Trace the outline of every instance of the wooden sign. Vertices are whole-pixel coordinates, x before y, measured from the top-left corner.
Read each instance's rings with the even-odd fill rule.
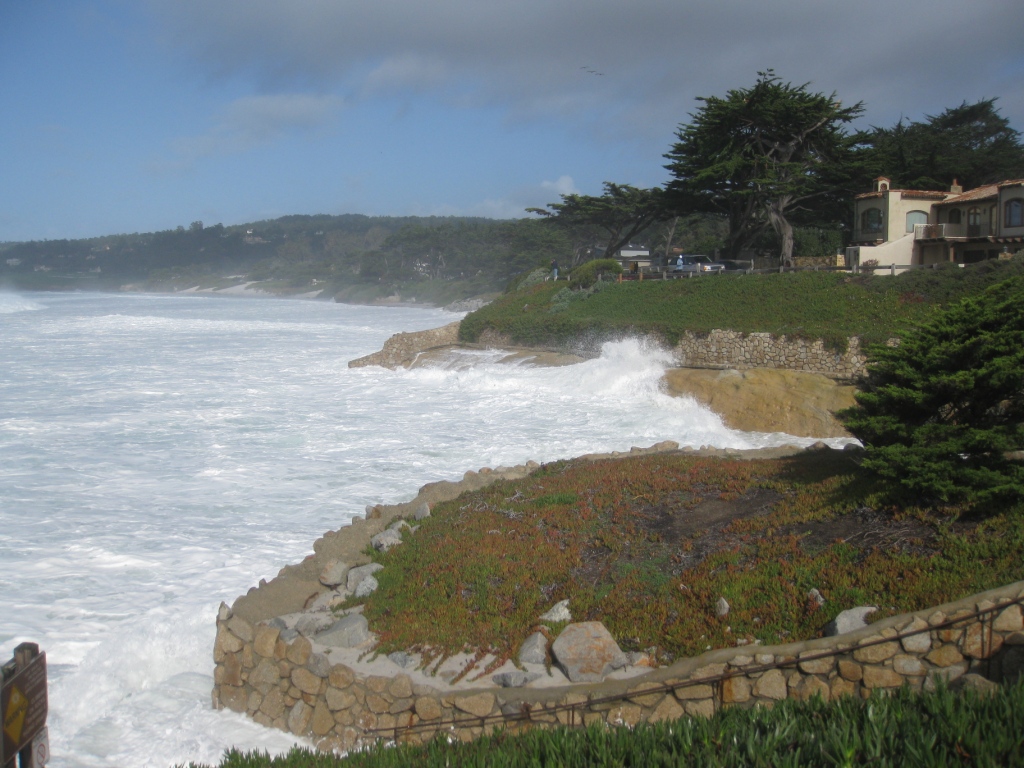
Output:
[[[0,725],[2,729],[2,750],[0,754],[8,760],[33,742],[34,737],[45,728],[48,710],[46,661],[44,651],[17,669],[13,676],[5,677],[0,694]]]

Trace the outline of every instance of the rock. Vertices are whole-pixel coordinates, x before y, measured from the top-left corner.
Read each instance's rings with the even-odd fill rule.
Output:
[[[299,736],[304,735],[309,725],[314,710],[304,702],[300,700],[292,707],[287,720],[288,729],[295,735]]]
[[[346,598],[347,594],[335,589],[324,592],[317,596],[309,606],[306,612],[322,612],[329,611],[343,603]]]
[[[296,623],[294,628],[301,634],[308,637],[323,631],[332,625],[335,621],[335,617],[328,612],[304,613]]]
[[[406,521],[402,519],[399,519],[392,523],[387,527],[387,530],[391,530],[396,532],[402,535],[403,529],[412,530],[412,526]]]
[[[363,598],[374,592],[380,585],[374,576],[368,576],[361,581],[357,587],[354,594],[355,598]]]
[[[401,533],[391,529],[387,529],[371,538],[371,544],[376,551],[386,552],[393,547],[402,543]]]
[[[972,691],[980,697],[985,697],[993,695],[998,692],[999,688],[998,684],[987,679],[981,675],[973,673],[968,673],[957,679],[952,686],[955,690],[965,691],[968,690]]]
[[[568,622],[572,620],[571,614],[568,608],[569,600],[565,599],[557,603],[550,609],[539,617],[540,621],[561,622]]]
[[[398,666],[406,669],[413,661],[412,657],[404,651],[398,651],[387,655],[388,659]]]
[[[521,687],[539,678],[538,673],[529,673],[518,670],[501,673],[492,676],[492,681],[496,684],[502,687]]]
[[[865,620],[867,616],[878,610],[876,606],[860,606],[840,612],[833,621],[829,622],[824,629],[824,636],[834,636],[846,634],[868,626]]]
[[[354,593],[360,582],[378,571],[383,569],[383,565],[376,563],[369,564],[353,568],[348,571],[346,582],[347,591]]]
[[[716,603],[715,612],[716,616],[720,619],[727,617],[730,610],[730,605],[724,597],[720,597]]]
[[[393,369],[411,362],[419,353],[436,347],[458,344],[458,332],[461,320],[438,328],[423,331],[398,333],[389,338],[380,351],[349,362],[349,367],[376,365]]]
[[[414,520],[419,521],[431,516],[431,512],[430,507],[428,503],[422,503],[416,510],[414,514]]]
[[[229,606],[228,606],[222,601],[218,609],[218,621],[225,622],[232,617],[232,612]]]
[[[519,648],[518,655],[518,659],[521,664],[533,663],[542,664],[546,662],[547,658],[547,640],[543,633],[537,632],[528,637]]]
[[[348,648],[359,646],[370,638],[367,619],[360,614],[349,614],[339,620],[327,630],[316,635],[313,639],[321,646]]]
[[[345,583],[349,567],[346,563],[338,560],[331,560],[321,572],[319,579],[320,583],[329,587],[335,587]]]
[[[306,664],[306,668],[315,675],[320,678],[325,678],[329,676],[331,669],[331,663],[325,653],[314,652],[310,656]]]
[[[627,665],[628,660],[604,625],[599,622],[583,622],[568,625],[562,632],[552,645],[552,654],[571,682],[599,682],[612,671]]]
[[[462,711],[478,717],[484,717],[490,714],[495,702],[494,694],[484,693],[479,694],[459,697],[454,700],[454,706],[458,709]],[[419,702],[417,699],[417,709]]]
[[[826,601],[824,597],[821,594],[818,589],[812,588],[808,593],[808,599],[816,605],[820,607],[824,605]]]

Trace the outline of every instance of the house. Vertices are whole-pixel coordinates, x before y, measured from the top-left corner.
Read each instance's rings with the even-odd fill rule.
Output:
[[[626,271],[633,271],[633,265],[636,264],[636,269],[647,269],[651,267],[653,262],[649,249],[631,245],[622,248],[615,257]]]
[[[964,191],[955,181],[948,191],[908,190],[892,189],[889,178],[881,177],[875,180],[873,191],[856,196],[852,245],[847,250],[847,260],[850,266],[876,260],[879,266],[900,265],[923,265],[946,262],[965,264],[995,258],[1019,249],[1024,241],[1024,180],[1008,180]]]

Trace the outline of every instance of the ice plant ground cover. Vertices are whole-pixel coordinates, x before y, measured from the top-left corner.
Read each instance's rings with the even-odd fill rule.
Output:
[[[746,460],[667,454],[597,461],[577,460],[552,462],[522,481],[504,481],[438,506],[404,544],[374,557],[386,567],[376,575],[381,587],[364,601],[364,613],[380,639],[379,654],[406,649],[420,652],[428,670],[432,661],[465,650],[495,657],[494,666],[514,656],[519,644],[537,628],[539,614],[566,598],[575,621],[603,621],[625,651],[653,649],[662,662],[744,642],[771,644],[814,638],[839,611],[859,605],[880,605],[876,618],[922,609],[1024,578],[1024,507],[1018,505],[985,515],[966,507],[923,508],[882,506],[875,481],[858,467],[859,451],[823,449],[782,459]],[[715,604],[723,596],[732,607],[725,621],[716,616]],[[826,598],[823,606],[811,596],[812,588]],[[468,679],[488,671],[477,667]]]
[[[553,764],[565,768],[698,765],[711,768],[749,766],[876,766],[882,768],[975,765],[1024,766],[1019,734],[1024,733],[1024,683],[1023,679],[983,699],[969,691],[961,694],[942,687],[932,693],[914,694],[905,689],[864,701],[848,697],[825,705],[817,696],[806,702],[785,699],[772,708],[727,709],[706,720],[698,718],[639,725],[634,729],[594,726],[587,729],[534,730],[518,737],[501,732],[467,743],[451,743],[440,737],[424,746],[380,746],[344,757],[298,749],[282,757],[232,751],[220,763],[218,768],[450,768],[514,768]],[[188,768],[209,768],[192,764]]]

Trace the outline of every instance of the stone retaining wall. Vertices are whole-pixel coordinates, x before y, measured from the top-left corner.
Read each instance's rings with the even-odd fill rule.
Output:
[[[859,337],[849,337],[846,350],[842,352],[827,348],[822,340],[772,335],[768,333],[743,333],[726,330],[714,330],[704,336],[687,331],[673,350],[680,367],[731,369],[775,368],[816,373],[840,380],[854,380],[864,373],[867,357],[862,351]]]
[[[938,677],[951,682],[974,672],[994,681],[1017,679],[1024,668],[1024,620],[1019,602],[1024,599],[1024,581],[925,611],[891,618],[846,635],[771,647],[748,646],[711,652],[632,679],[545,689],[508,688],[451,692],[413,683],[408,675],[362,676],[346,664],[330,664],[303,635],[285,643],[279,630],[265,623],[252,624],[222,605],[217,624],[214,706],[247,714],[260,723],[312,739],[321,750],[347,750],[381,737],[420,743],[441,731],[465,741],[501,726],[502,717],[530,712],[529,719],[508,723],[510,730],[596,722],[627,726],[688,716],[709,716],[724,706],[768,705],[786,698],[807,699],[817,694],[827,701],[849,696],[868,698],[875,689],[890,690],[905,684],[916,690],[933,686]],[[985,618],[970,617],[980,611],[991,611]]]

